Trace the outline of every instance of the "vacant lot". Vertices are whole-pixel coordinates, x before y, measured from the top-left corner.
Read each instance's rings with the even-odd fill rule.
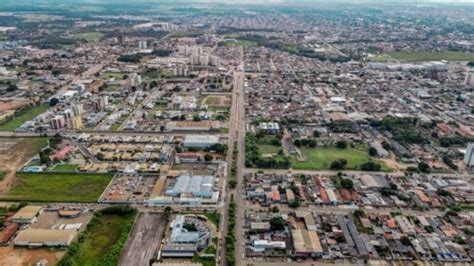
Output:
[[[347,165],[346,169],[351,170],[357,170],[361,164],[368,162],[371,159],[366,150],[360,149],[348,148],[350,149],[327,148],[322,148],[318,147],[313,149],[311,148],[301,148],[300,150],[304,158],[306,158],[306,161],[297,161],[296,159],[292,158],[291,162],[294,169],[315,170],[329,170],[332,162],[339,159],[343,159],[347,160]],[[384,170],[387,170],[385,166],[383,165]]]
[[[136,215],[136,211],[121,212],[118,208],[131,209],[122,207],[110,207],[101,211],[93,217],[86,230],[79,236],[79,240],[71,246],[66,255],[58,265],[98,265],[117,265],[123,246],[132,227]],[[109,211],[114,209],[117,211]]]
[[[126,266],[131,265],[148,265],[150,260],[154,257],[157,250],[160,244],[163,232],[166,227],[166,223],[162,213],[140,213],[135,223],[129,238],[126,243],[118,264]]]
[[[231,103],[231,99],[227,96],[207,96],[207,97],[203,99],[202,104],[205,104],[211,107],[230,107]]]
[[[0,125],[0,131],[13,131],[23,124],[23,123],[32,119],[38,115],[46,111],[49,107],[49,105],[43,104],[34,107],[13,118],[13,119]]]
[[[13,243],[9,245],[0,247],[0,265],[4,266],[15,265],[36,265],[36,263],[45,258],[48,262],[48,265],[56,265],[65,252],[64,250],[54,249],[33,249],[13,247]]]
[[[4,173],[2,181],[0,181],[0,193],[7,193],[14,180],[15,175],[15,171],[30,159],[34,155],[38,153],[47,143],[47,138],[0,138],[0,172]]]
[[[102,174],[66,174],[44,173],[17,173],[15,182],[9,193],[5,195],[0,196],[0,200],[25,201],[48,202],[96,202],[103,191],[111,179],[113,175]]]

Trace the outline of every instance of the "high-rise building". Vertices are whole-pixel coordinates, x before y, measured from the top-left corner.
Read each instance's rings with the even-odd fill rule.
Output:
[[[211,56],[213,55],[209,56],[209,61],[210,65],[216,67],[220,67],[220,58],[217,56]]]
[[[82,122],[82,118],[79,116],[75,116],[71,121],[71,125],[72,129],[78,130],[82,129],[83,125]]]
[[[97,99],[93,102],[94,110],[98,112],[101,111],[105,110],[108,104],[108,96],[104,96],[98,99]]]
[[[66,122],[70,121],[74,116],[74,113],[72,109],[66,109],[63,113],[64,118]]]
[[[466,150],[464,157],[464,162],[468,168],[469,170],[473,169],[474,165],[474,143],[469,143]]]
[[[466,74],[465,85],[472,86],[474,86],[474,71],[468,71]]]
[[[142,81],[141,76],[136,73],[132,73],[130,77],[130,85],[133,86],[137,86],[141,85]]]
[[[83,113],[83,107],[82,103],[78,103],[74,104],[73,108],[74,116],[81,116]]]
[[[55,130],[59,130],[65,127],[66,124],[64,116],[58,115],[57,114],[50,122],[51,128]]]
[[[139,50],[146,50],[147,48],[147,41],[142,40],[140,41],[139,42]]]

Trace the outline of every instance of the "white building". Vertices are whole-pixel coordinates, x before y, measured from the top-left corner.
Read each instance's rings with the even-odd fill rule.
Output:
[[[474,166],[474,143],[469,143],[466,150],[464,157],[464,162],[469,169],[470,171]]]
[[[186,135],[186,136],[183,143],[185,147],[189,147],[204,148],[209,147],[215,144],[219,143],[219,138],[218,136],[208,135]]]
[[[147,41],[142,40],[140,41],[139,42],[139,50],[146,50],[147,48]]]

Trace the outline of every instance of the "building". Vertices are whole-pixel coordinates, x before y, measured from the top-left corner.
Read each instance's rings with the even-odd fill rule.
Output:
[[[148,48],[147,45],[147,41],[143,40],[139,41],[139,50],[146,50]]]
[[[186,135],[186,136],[183,143],[185,147],[198,148],[207,148],[219,143],[219,138],[218,136],[208,135]]]
[[[465,85],[472,86],[474,86],[474,71],[470,71],[466,73]]]
[[[291,230],[291,234],[293,242],[294,252],[296,256],[305,257],[318,257],[322,256],[323,251],[318,235],[316,231],[312,231],[296,229],[295,230]]]
[[[53,117],[50,123],[52,129],[57,130],[63,129],[65,127],[66,123],[64,116],[58,115],[54,117]]]
[[[177,179],[174,185],[169,186],[165,193],[166,196],[170,196],[175,197],[181,196],[183,194],[189,194],[195,197],[200,197],[209,198],[213,196],[213,189],[215,178],[212,176],[204,176],[194,175],[194,176],[187,174],[181,174]]]
[[[80,116],[76,116],[74,117],[73,117],[71,121],[71,125],[72,129],[79,130],[83,128],[82,119]]]
[[[468,168],[469,170],[473,170],[472,169],[474,165],[474,143],[469,143],[466,150],[464,157],[464,162]]]
[[[12,221],[15,223],[22,224],[30,224],[36,222],[38,216],[42,213],[43,209],[41,206],[34,206],[30,205],[22,208],[12,217]]]
[[[133,86],[138,86],[142,84],[142,80],[141,76],[136,73],[132,73],[130,77],[130,85]]]
[[[280,131],[280,127],[278,123],[274,122],[263,122],[259,124],[259,130],[265,131],[266,133],[273,134],[278,134]]]
[[[73,107],[74,115],[76,116],[80,116],[82,115],[84,111],[83,112],[83,107],[82,103],[76,103],[76,105],[75,103]]]
[[[31,247],[41,247],[45,246],[50,247],[65,247],[70,245],[75,236],[76,232],[72,230],[65,230],[43,229],[27,229],[20,232],[14,240],[14,246]]]
[[[203,221],[195,217],[181,215],[177,215],[170,225],[171,229],[171,234],[168,241],[161,250],[161,257],[193,257],[196,252],[205,248],[208,244],[211,234],[209,229]],[[191,224],[197,231],[190,231],[186,229]]]

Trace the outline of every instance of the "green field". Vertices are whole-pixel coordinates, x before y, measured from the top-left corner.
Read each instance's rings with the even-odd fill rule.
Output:
[[[212,266],[216,265],[215,258],[216,257],[200,257],[197,253],[193,258],[193,262],[197,263],[201,263],[204,266]],[[209,245],[203,252],[203,254],[210,255],[216,255],[216,249],[213,245]]]
[[[100,78],[103,79],[108,79],[113,78],[117,80],[121,80],[125,79],[125,78],[127,74],[120,72],[104,72],[100,74]]]
[[[263,144],[258,144],[259,151],[264,155],[267,154],[277,154],[280,149],[280,147],[279,146]]]
[[[222,43],[223,46],[235,47],[239,46],[248,47],[257,46],[257,43],[253,41],[245,40],[227,40]]]
[[[15,182],[9,194],[0,196],[0,200],[19,201],[54,202],[96,202],[101,194],[112,178],[112,175],[104,174],[68,174],[46,173],[17,173]]]
[[[95,43],[100,41],[103,36],[103,34],[99,32],[89,32],[85,33],[81,33],[73,35],[73,38],[78,39],[84,39],[89,43]]]
[[[53,168],[53,171],[73,171],[77,170],[78,166],[79,165],[73,164],[62,164],[64,165],[59,164],[57,165]]]
[[[20,115],[16,116],[12,119],[0,125],[0,131],[13,131],[23,124],[25,122],[30,120],[49,109],[49,105],[45,104],[43,104],[34,107],[28,110],[21,113]]]
[[[120,207],[110,207],[96,214],[88,225],[86,230],[79,236],[79,240],[70,247],[64,258],[57,264],[61,266],[80,265],[117,265],[119,257],[122,251],[124,244],[133,225],[136,214],[136,210],[129,213],[120,213],[116,211],[112,212],[107,210],[113,208],[122,208]]]
[[[440,60],[455,61],[470,61],[474,60],[474,53],[452,52],[392,52],[387,54],[377,55],[370,59],[372,61],[384,61],[397,60],[414,62],[415,61],[436,61]]]
[[[300,148],[301,153],[307,160],[303,162],[297,161],[293,156],[291,160],[293,169],[308,170],[329,170],[332,162],[339,159],[347,159],[347,170],[358,170],[360,165],[367,162],[371,160],[371,159],[366,150],[360,149],[351,148],[345,149],[331,148],[324,148],[318,147],[313,149],[311,148]],[[382,170],[386,171],[389,170],[382,162],[378,162],[382,164]]]

